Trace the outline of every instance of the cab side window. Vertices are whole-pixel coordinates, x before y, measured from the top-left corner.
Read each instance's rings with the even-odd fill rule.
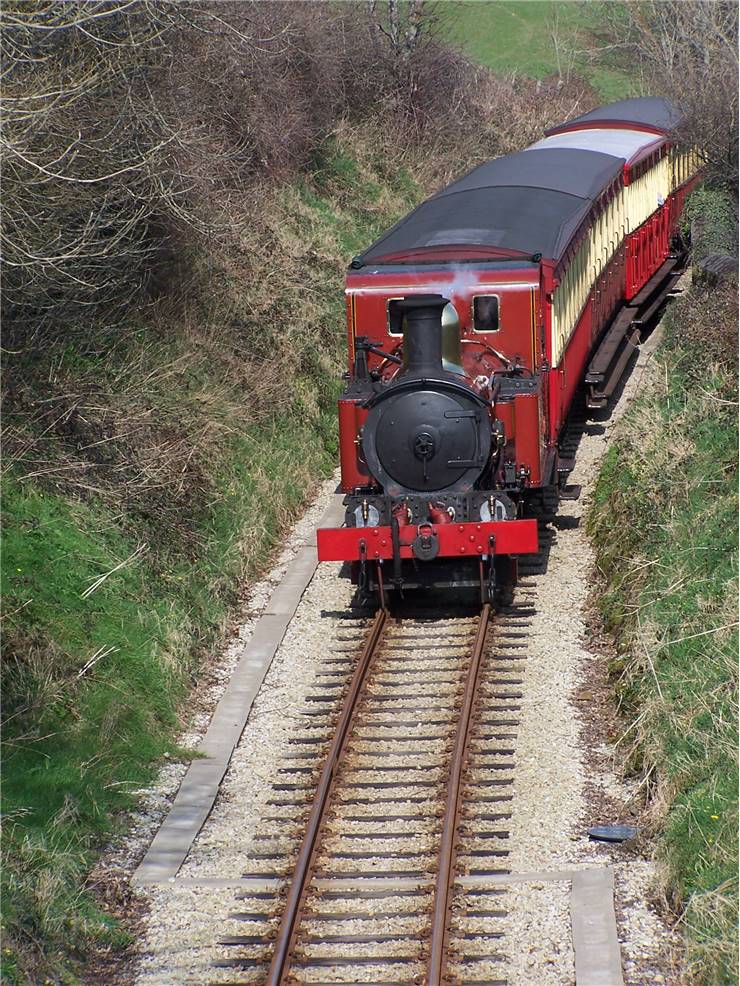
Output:
[[[498,295],[481,295],[473,298],[473,330],[477,332],[495,332],[499,330],[499,306],[500,304]]]
[[[387,305],[387,324],[389,335],[400,336],[403,334],[403,322],[404,314],[399,305],[403,298],[397,298],[393,299],[389,299]]]

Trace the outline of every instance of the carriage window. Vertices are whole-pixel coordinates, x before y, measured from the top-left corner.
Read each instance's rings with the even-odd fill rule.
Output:
[[[495,332],[499,330],[499,297],[496,295],[482,295],[473,298],[473,330],[477,332]]]
[[[389,299],[387,306],[387,319],[388,331],[390,335],[399,336],[403,335],[403,313],[398,304],[404,299],[396,298],[394,299]]]

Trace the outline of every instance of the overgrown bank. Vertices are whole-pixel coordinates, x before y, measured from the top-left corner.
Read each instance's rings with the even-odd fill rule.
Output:
[[[410,206],[421,190],[405,167],[388,176],[358,157],[359,134],[346,134],[352,157],[333,142],[318,171],[299,182],[265,189],[263,201],[270,220],[248,227],[252,274],[245,282],[220,259],[207,273],[212,294],[191,314],[162,310],[113,329],[84,323],[13,363],[8,381],[13,401],[6,416],[6,473],[4,483],[4,802],[6,814],[4,884],[4,973],[10,982],[43,981],[45,975],[74,978],[74,967],[94,946],[119,946],[125,938],[84,887],[95,850],[165,753],[179,755],[173,746],[182,707],[209,647],[216,646],[241,582],[259,572],[287,524],[335,463],[335,400],[339,385],[343,331],[341,271],[346,258]]]
[[[733,284],[718,286],[696,284],[671,308],[665,321],[666,335],[644,387],[644,393],[620,423],[599,480],[590,525],[605,586],[600,601],[607,625],[616,635],[619,654],[612,667],[625,724],[624,737],[632,768],[642,777],[651,829],[665,865],[665,894],[686,936],[691,982],[724,986],[737,982],[738,841],[737,736],[737,287]]]
[[[2,7],[4,60],[4,379],[3,726],[4,758],[3,975],[10,982],[75,982],[95,946],[117,948],[126,939],[85,881],[95,852],[165,754],[184,756],[172,743],[204,655],[218,643],[241,580],[257,571],[312,488],[334,463],[334,410],[343,341],[342,274],[349,256],[451,174],[539,138],[545,126],[591,108],[592,95],[569,70],[555,83],[496,78],[438,42],[419,3],[373,4],[147,0],[128,4],[63,0],[32,6],[21,1]],[[491,47],[510,43],[498,30],[489,34]]]
[[[92,949],[122,946],[126,936],[85,881],[96,852],[165,755],[188,757],[172,745],[204,655],[218,643],[241,582],[261,569],[284,529],[335,461],[335,413],[344,339],[342,281],[346,261],[452,172],[535,139],[546,125],[590,104],[581,90],[554,90],[546,101],[534,83],[497,81],[429,42],[416,51],[372,48],[372,29],[336,6],[243,3],[193,6],[201,23],[179,20],[187,5],[132,6],[138,17],[154,10],[160,20],[144,25],[168,74],[162,96],[156,72],[143,94],[164,114],[179,109],[175,164],[159,156],[131,182],[102,176],[76,204],[64,191],[91,167],[112,174],[118,148],[105,145],[114,98],[70,90],[67,105],[47,107],[47,146],[27,148],[28,161],[45,161],[71,124],[83,119],[88,140],[69,173],[39,184],[32,166],[14,176],[19,197],[5,208],[13,220],[40,194],[39,225],[68,232],[80,251],[36,259],[16,275],[6,296],[4,401],[3,702],[4,781],[3,978],[9,982],[76,982]],[[16,43],[37,50],[40,73],[17,86],[24,99],[48,90],[48,78],[96,63],[97,46],[74,20],[90,13],[84,4],[44,7],[45,25],[19,7]],[[129,85],[125,46],[140,28],[107,7],[95,30],[125,51],[113,67],[104,51],[100,74],[80,77]],[[88,211],[108,224],[85,226],[86,240],[71,228]],[[119,225],[131,235],[107,266]],[[454,106],[456,145],[446,138]],[[445,78],[418,76],[426,63]],[[18,144],[36,132],[22,121]],[[171,30],[180,42],[164,45]]]

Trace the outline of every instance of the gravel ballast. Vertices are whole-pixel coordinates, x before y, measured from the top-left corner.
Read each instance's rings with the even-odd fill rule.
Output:
[[[666,960],[673,943],[672,935],[650,904],[656,879],[655,868],[632,848],[591,843],[586,833],[590,825],[629,822],[630,788],[621,782],[613,752],[607,743],[584,745],[589,683],[603,661],[587,644],[593,553],[582,522],[611,429],[639,382],[640,370],[656,343],[648,342],[609,422],[588,423],[580,440],[571,481],[584,487],[580,502],[564,502],[548,530],[546,570],[523,573],[517,600],[533,610],[522,630],[525,649],[506,649],[513,637],[492,638],[521,683],[519,723],[511,743],[515,747],[512,801],[506,805],[509,855],[506,865],[512,872],[557,871],[608,865],[615,868],[615,902],[627,986],[651,986],[671,981]],[[294,851],[307,807],[300,790],[286,792],[286,804],[267,810],[278,769],[298,765],[314,769],[322,744],[291,744],[305,724],[310,695],[328,695],[327,683],[342,684],[350,664],[335,666],[337,677],[322,677],[328,657],[356,655],[369,619],[350,610],[353,588],[339,574],[339,565],[323,565],[316,571],[267,674],[229,768],[219,798],[175,881],[136,891],[149,908],[136,983],[146,986],[228,982],[245,974],[212,965],[236,955],[217,942],[227,935],[261,934],[276,926],[280,910],[275,900],[271,922],[235,920],[229,914],[265,910],[265,899],[237,899],[237,889],[213,881],[234,881],[254,867],[254,854],[264,850],[264,815],[274,813],[281,851]],[[504,979],[513,986],[566,985],[576,981],[569,913],[569,880],[529,880],[507,886],[486,904],[507,912],[502,920],[501,960],[483,961],[471,953],[470,973]],[[313,506],[293,532],[275,569],[249,596],[244,623],[231,647],[215,662],[191,728],[181,742],[194,746],[207,725],[209,714],[281,572],[323,512],[336,484],[327,482]],[[144,798],[129,839],[111,851],[101,869],[129,874],[156,827],[185,769],[170,764]],[[361,741],[355,749],[358,762],[372,766],[373,741]],[[318,737],[331,735],[331,715],[316,715],[312,723]],[[286,873],[289,861],[262,860],[263,872]],[[311,772],[285,774],[286,781],[311,785]],[[467,919],[466,933],[486,932],[486,921]],[[255,944],[238,953],[259,956],[263,947]],[[408,898],[388,899],[402,910]],[[327,969],[323,981],[335,979]]]

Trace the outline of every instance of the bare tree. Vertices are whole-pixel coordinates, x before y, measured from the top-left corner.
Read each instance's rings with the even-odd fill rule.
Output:
[[[644,89],[652,94],[665,96],[678,106],[682,118],[676,129],[677,140],[696,148],[704,159],[709,180],[728,191],[733,201],[738,199],[738,4],[733,0],[627,0],[626,4],[604,4],[605,15],[612,18],[612,38],[627,55],[626,63],[642,75]]]
[[[147,82],[148,72],[165,51],[164,40],[172,19],[167,5],[141,0],[112,1],[48,0],[39,3],[9,2],[2,7],[2,128],[3,204],[2,229],[5,311],[34,326],[71,316],[67,307],[127,301],[141,286],[152,245],[149,225],[165,193],[161,161],[172,136],[163,130]]]
[[[413,54],[432,32],[433,26],[436,22],[436,17],[426,5],[424,0],[410,0],[402,6],[395,0],[387,0],[379,11],[377,0],[367,0],[368,17],[375,37],[381,34],[387,39],[394,57],[407,63]]]
[[[341,117],[395,107],[423,112],[421,95],[431,92],[431,85],[420,85],[416,60],[426,38],[424,0],[413,0],[402,13],[393,5],[389,22],[382,25],[383,57],[372,51],[370,24],[348,4],[240,0],[7,0],[0,14],[3,62],[0,151],[3,173],[3,309],[7,326],[20,326],[24,335],[67,323],[103,306],[108,319],[125,314],[126,304],[143,297],[156,261],[173,230],[193,224],[206,233],[224,232],[233,221],[233,205],[257,175],[283,176],[305,166]]]
[[[254,187],[267,177],[278,181],[315,166],[339,126],[377,117],[398,158],[406,142],[423,135],[430,148],[448,144],[453,130],[460,158],[474,147],[493,153],[516,148],[563,112],[552,98],[519,81],[497,80],[440,41],[438,8],[417,0],[360,6],[349,3],[215,0],[6,0],[0,14],[3,65],[0,149],[3,172],[2,246],[4,328],[16,330],[23,341],[102,313],[107,323],[130,318],[131,308],[170,284],[173,258],[195,256],[204,244],[193,232],[225,238],[248,218]]]

